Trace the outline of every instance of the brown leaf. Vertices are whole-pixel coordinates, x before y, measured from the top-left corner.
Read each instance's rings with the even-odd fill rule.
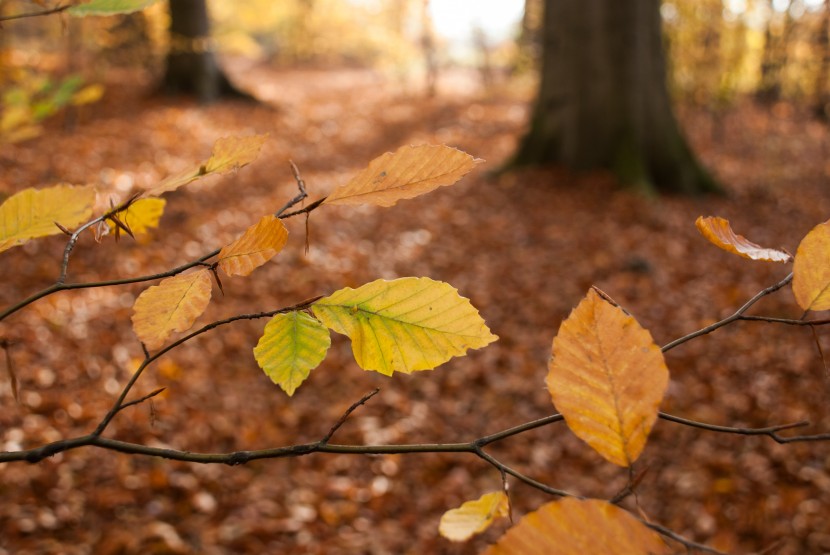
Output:
[[[558,501],[551,502],[528,514],[502,536],[498,542],[485,551],[483,555],[538,555],[545,554],[568,555],[608,554],[621,555],[655,555],[671,553],[669,548],[659,535],[626,511],[605,501],[593,499],[580,500],[573,498],[565,498]]]
[[[132,319],[134,332],[149,350],[161,347],[172,332],[188,330],[208,306],[211,296],[211,283],[209,271],[204,268],[196,272],[179,275],[162,280],[159,285],[148,288],[139,296],[134,305],[134,312]]]
[[[782,250],[762,247],[735,233],[726,219],[718,217],[698,217],[695,224],[700,233],[715,245],[724,250],[748,259],[777,262],[789,262],[793,259],[790,254]]]
[[[367,167],[347,183],[335,189],[326,199],[324,204],[346,205],[371,204],[387,207],[395,204],[398,200],[414,198],[442,186],[452,185],[473,169],[480,161],[461,151],[444,145],[401,146],[395,153],[386,153],[375,159]]]
[[[546,382],[556,408],[562,413],[570,429],[611,463],[628,467],[639,457],[658,414],[659,406],[667,386],[669,374],[660,348],[654,343],[650,334],[620,308],[609,303],[592,289],[562,324],[553,342],[549,371]]]
[[[288,232],[281,220],[272,215],[266,215],[258,223],[250,227],[240,238],[223,248],[218,255],[218,264],[227,275],[232,276],[236,275],[247,276],[256,268],[262,265],[279,253],[287,242]]]

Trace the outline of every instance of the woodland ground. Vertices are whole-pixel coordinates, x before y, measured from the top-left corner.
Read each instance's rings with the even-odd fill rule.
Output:
[[[747,100],[723,114],[685,107],[680,116],[697,152],[730,192],[726,197],[647,199],[616,189],[606,174],[572,175],[560,170],[529,170],[492,176],[514,148],[528,114],[529,86],[504,83],[491,91],[454,81],[433,98],[369,72],[256,71],[238,77],[267,101],[260,105],[230,102],[208,106],[150,96],[142,83],[112,86],[101,104],[83,109],[72,131],[56,120],[41,138],[0,150],[0,194],[61,181],[92,184],[122,196],[133,186],[141,188],[208,156],[213,142],[221,136],[268,132],[271,136],[257,162],[233,175],[209,178],[170,195],[162,225],[147,244],[83,238],[71,262],[71,280],[123,277],[166,270],[223,245],[297,193],[287,160],[297,162],[314,201],[385,151],[410,143],[447,143],[488,161],[461,182],[392,208],[325,208],[311,214],[307,254],[303,219],[288,220],[292,240],[280,256],[247,279],[227,279],[201,323],[240,313],[274,309],[381,277],[426,276],[449,282],[477,306],[500,341],[432,371],[389,378],[357,368],[344,337],[335,337],[328,358],[290,400],[256,367],[251,351],[265,322],[242,322],[193,340],[156,365],[139,382],[137,394],[166,386],[163,396],[123,412],[107,432],[111,437],[196,451],[253,449],[319,440],[350,404],[377,386],[382,392],[351,416],[335,438],[338,443],[462,442],[555,412],[543,383],[551,342],[561,321],[594,283],[631,312],[660,345],[730,314],[756,292],[788,275],[789,267],[743,260],[710,246],[693,227],[697,215],[721,215],[754,242],[794,252],[802,235],[830,216],[828,129],[792,105],[758,106]],[[507,528],[506,521],[466,544],[451,544],[436,533],[442,512],[502,486],[500,473],[470,455],[349,456],[315,455],[298,459],[261,461],[238,467],[200,466],[84,449],[35,464],[0,464],[0,554],[255,553],[476,553]],[[798,554],[830,552],[830,443],[778,445],[768,438],[715,434],[659,421],[639,463],[646,477],[624,505],[680,533],[725,551]],[[142,354],[130,327],[131,303],[147,284],[55,294],[0,324],[0,335],[16,341],[11,353],[21,382],[21,405],[15,404],[5,372],[0,383],[0,448],[17,449],[89,431],[107,410]],[[829,377],[809,330],[741,322],[674,349],[667,358],[672,377],[663,410],[689,418],[732,426],[764,426],[809,419],[808,433],[830,431]],[[554,487],[610,499],[625,485],[628,473],[605,462],[559,423],[501,442],[490,449],[500,460]],[[3,253],[1,307],[55,281],[64,240],[54,237]],[[795,318],[802,316],[788,289],[762,302],[752,313]],[[511,497],[515,519],[551,498],[512,480]],[[827,330],[818,329],[825,352],[830,352]]]

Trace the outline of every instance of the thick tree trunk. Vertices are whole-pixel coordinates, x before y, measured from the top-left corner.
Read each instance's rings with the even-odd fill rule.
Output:
[[[171,20],[170,27],[170,51],[167,57],[167,65],[162,87],[170,93],[195,95],[201,102],[209,103],[216,100],[221,96],[247,96],[235,88],[217,65],[211,46],[210,35],[210,24],[205,0],[169,0]]]
[[[517,165],[560,163],[575,169],[607,168],[613,170],[624,184],[650,192],[655,190],[690,193],[719,190],[717,184],[699,164],[682,136],[672,111],[665,80],[665,68],[658,0],[545,0],[541,83],[528,134],[524,138],[513,161]]]

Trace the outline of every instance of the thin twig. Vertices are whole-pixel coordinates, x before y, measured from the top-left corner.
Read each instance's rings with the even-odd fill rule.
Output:
[[[337,422],[333,425],[329,431],[319,442],[323,444],[327,444],[331,438],[346,421],[353,412],[359,407],[364,404],[374,396],[379,393],[380,388],[376,388],[371,392],[365,395],[360,399],[351,405],[343,414]]]
[[[304,180],[300,176],[299,170],[296,165],[292,160],[288,160],[290,165],[295,179],[296,180],[299,192],[296,196],[287,202],[275,215],[278,219],[288,209],[303,201],[308,196],[307,193]]]
[[[696,331],[670,342],[662,347],[662,352],[666,352],[682,344],[702,335],[708,334],[741,318],[744,313],[752,306],[764,297],[771,294],[785,286],[791,282],[793,277],[791,273],[779,282],[759,292],[741,307],[732,315],[711,325]]]
[[[323,197],[303,208],[295,211],[280,215],[279,217],[282,219],[286,219],[295,216],[309,213],[321,205],[325,201],[327,197]]]
[[[156,396],[166,390],[166,387],[161,387],[139,398],[121,405],[119,409],[119,412],[131,406],[135,406]]]
[[[4,16],[0,17],[0,22],[9,21],[26,18],[31,18],[49,15],[64,11],[71,7],[71,4],[63,4],[56,7],[35,12],[29,12],[17,14],[9,16]]]
[[[661,525],[646,521],[641,519],[644,525],[660,534],[677,542],[689,549],[693,549],[716,555],[728,555],[728,554],[703,544],[698,543],[687,539],[667,528]]]

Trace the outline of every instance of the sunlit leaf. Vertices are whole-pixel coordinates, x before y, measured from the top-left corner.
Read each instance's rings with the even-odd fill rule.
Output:
[[[499,491],[486,494],[474,501],[467,501],[458,508],[447,511],[441,518],[439,526],[439,533],[444,537],[452,541],[466,541],[474,535],[482,532],[488,528],[497,517],[505,517],[508,513],[508,497],[503,491]]]
[[[698,217],[695,223],[700,233],[715,245],[724,250],[748,259],[765,261],[782,262],[789,262],[793,259],[789,253],[778,249],[764,248],[735,233],[726,219],[718,217]]]
[[[50,188],[38,190],[30,188],[16,193],[0,205],[0,252],[24,243],[30,239],[62,233],[55,223],[56,222],[67,228],[72,228],[86,222],[92,215],[95,198],[95,191],[93,186],[82,186],[58,185]]]
[[[799,245],[796,254],[793,269],[792,289],[797,303],[804,310],[820,311],[830,309],[830,220],[813,228],[803,239]]]
[[[473,169],[480,161],[461,151],[444,145],[401,146],[395,153],[386,153],[375,159],[362,171],[345,184],[335,189],[326,199],[324,203],[339,205],[373,204],[386,207],[394,205],[398,200],[414,198],[442,186],[452,185]]]
[[[211,157],[199,165],[184,170],[165,179],[146,193],[151,196],[156,196],[172,191],[212,173],[224,173],[244,166],[255,160],[259,153],[262,145],[267,138],[267,134],[244,137],[228,137],[218,139],[214,144]]]
[[[279,385],[290,397],[295,391],[309,375],[310,371],[318,366],[325,357],[331,341],[329,331],[322,323],[302,312],[292,312],[285,314],[279,314],[273,317],[266,326],[263,334],[253,352],[258,364],[275,384]]]
[[[256,268],[264,264],[282,250],[287,241],[288,232],[281,220],[272,215],[266,215],[258,223],[248,228],[240,238],[223,248],[218,255],[218,263],[220,268],[230,276],[238,275],[247,276]]]
[[[103,16],[121,14],[126,14],[142,10],[157,2],[159,0],[89,0],[91,1],[71,7],[66,11],[73,16],[81,17],[91,15],[98,15]]]
[[[490,331],[476,309],[449,284],[425,278],[408,277],[390,281],[377,280],[356,289],[345,288],[312,304],[313,313],[330,329],[350,337],[354,356],[361,368],[389,375],[396,371],[407,373],[415,371],[432,369],[453,357],[465,355],[468,349],[481,348],[498,339]]]
[[[84,105],[96,102],[102,98],[105,90],[103,86],[99,84],[93,84],[87,86],[73,94],[70,101],[74,105]]]
[[[660,348],[655,345],[649,332],[641,327],[634,318],[601,297],[593,288],[561,325],[558,335],[554,339],[546,382],[556,408],[561,412],[571,430],[611,463],[628,467],[639,457],[658,414],[660,404],[668,383],[669,374]]]
[[[118,216],[129,228],[134,235],[139,235],[145,233],[151,228],[157,227],[164,210],[167,200],[154,198],[137,199],[124,211],[119,213]]]
[[[500,538],[498,542],[485,551],[483,555],[538,555],[545,554],[568,555],[605,554],[624,555],[658,555],[672,553],[671,549],[658,534],[625,510],[605,501],[592,499],[580,500],[573,498],[565,498],[544,505],[537,510],[526,515]]]
[[[189,329],[208,306],[211,296],[211,282],[209,270],[203,269],[193,273],[179,275],[162,280],[159,285],[150,287],[140,294],[133,307],[134,311],[132,318],[134,332],[149,350],[161,347],[172,332],[180,332]]]
[[[218,139],[214,144],[211,157],[205,164],[206,172],[224,173],[240,168],[254,161],[259,155],[261,148],[268,136],[267,134],[242,137],[227,137]]]

